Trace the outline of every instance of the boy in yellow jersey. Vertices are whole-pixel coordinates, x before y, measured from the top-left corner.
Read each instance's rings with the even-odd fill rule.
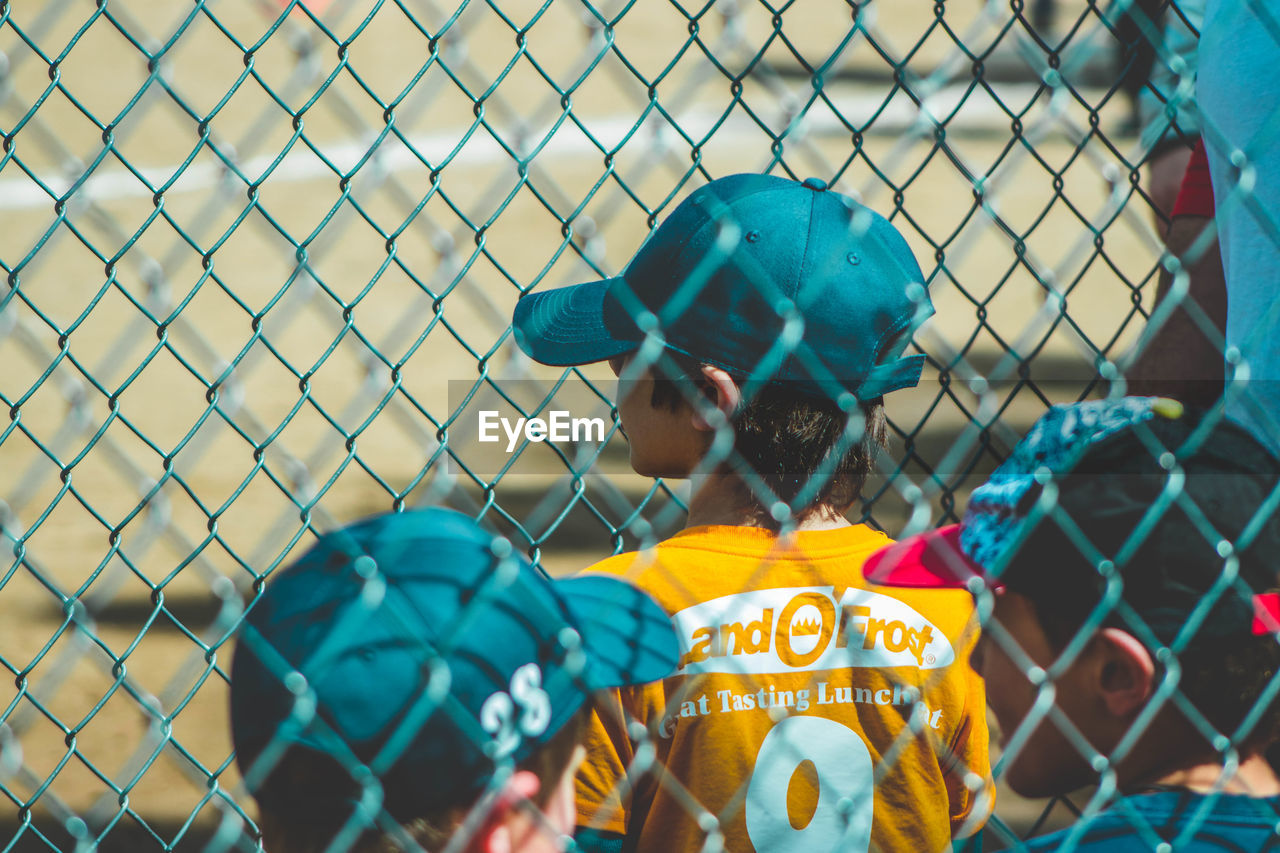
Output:
[[[650,550],[606,559],[591,570],[630,579],[668,610],[681,642],[681,663],[674,676],[646,686],[612,691],[598,704],[577,784],[578,844],[588,850],[687,851],[937,851],[978,828],[990,810],[987,734],[981,682],[966,664],[975,636],[972,599],[964,590],[874,590],[860,577],[862,560],[890,541],[881,532],[845,520],[887,435],[882,395],[918,383],[924,356],[902,356],[914,326],[932,311],[919,268],[903,238],[887,221],[812,178],[801,183],[766,175],[736,175],[711,182],[694,192],[656,229],[620,277],[526,296],[516,307],[513,325],[517,342],[534,360],[558,366],[608,360],[619,377],[618,411],[638,474],[693,479],[687,528]]]

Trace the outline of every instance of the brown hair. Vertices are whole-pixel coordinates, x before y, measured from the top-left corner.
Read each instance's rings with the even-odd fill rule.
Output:
[[[788,503],[795,518],[803,518],[821,505],[843,511],[857,500],[873,467],[876,448],[887,448],[887,425],[882,396],[863,402],[846,414],[834,400],[776,385],[762,385],[730,418],[734,431],[733,453],[720,465],[739,474],[760,510],[757,522],[769,528],[779,524],[763,504],[777,499]],[[670,353],[654,366],[655,375],[650,405],[671,410],[692,404],[695,395],[708,396],[711,388],[701,374],[702,363],[688,357]],[[816,476],[822,482],[815,491],[805,489]],[[730,373],[741,388],[747,378]]]
[[[355,801],[361,797],[362,785],[332,757],[311,750],[291,749],[284,755],[261,787],[263,793],[271,793],[272,810],[260,805],[259,824],[266,853],[322,853],[352,817]],[[517,766],[536,775],[540,783],[532,804],[543,810],[569,765],[575,749],[583,738],[591,704],[586,704],[553,737]],[[426,807],[400,825],[417,845],[428,852],[442,849],[474,805],[475,794],[469,793],[462,801]],[[389,834],[371,825],[346,849],[346,853],[400,853],[402,846]],[[394,769],[380,780],[386,791],[412,791],[415,781]],[[441,772],[450,773],[452,768],[441,768]]]

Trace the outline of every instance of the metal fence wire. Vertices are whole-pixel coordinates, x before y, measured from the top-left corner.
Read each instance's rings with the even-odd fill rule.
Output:
[[[738,171],[820,178],[889,218],[913,246],[937,311],[908,348],[929,358],[921,386],[888,397],[891,440],[857,510],[894,536],[959,518],[967,494],[1050,404],[1124,392],[1122,377],[1149,323],[1160,268],[1186,272],[1161,243],[1169,215],[1150,167],[1201,132],[1193,103],[1199,3],[1078,0],[900,3],[632,0],[195,0],[0,0],[0,402],[0,666],[0,850],[257,850],[256,814],[236,772],[227,725],[229,659],[246,606],[320,534],[370,513],[443,503],[481,520],[554,575],[576,573],[604,556],[654,542],[680,526],[688,485],[632,475],[611,409],[614,377],[603,364],[561,371],[533,364],[512,342],[511,310],[524,293],[617,274],[651,229],[697,186]],[[487,398],[531,416],[573,406],[602,414],[603,440],[482,444],[472,441],[476,406]],[[1003,792],[983,843],[994,850],[1067,821],[1096,796],[1034,804]]]

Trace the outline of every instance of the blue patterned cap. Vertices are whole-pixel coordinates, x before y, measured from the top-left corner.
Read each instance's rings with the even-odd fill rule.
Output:
[[[988,480],[971,494],[961,528],[959,542],[964,553],[981,567],[998,572],[1026,512],[1025,502],[1037,487],[1037,473],[1057,475],[1069,470],[1085,450],[1106,438],[1136,424],[1158,417],[1177,420],[1183,413],[1182,405],[1168,398],[1145,397],[1127,397],[1112,400],[1094,401],[1054,406],[1040,418]]]
[[[1276,586],[1273,556],[1280,547],[1280,516],[1271,505],[1280,473],[1280,463],[1246,430],[1231,421],[1186,415],[1178,402],[1161,398],[1125,398],[1052,407],[983,486],[973,491],[962,523],[911,537],[873,554],[862,567],[866,579],[889,586],[1013,590],[1068,616],[1078,617],[1096,607],[1105,590],[1119,579],[1124,602],[1163,643],[1177,637],[1193,612],[1201,612],[1195,627],[1197,640],[1259,631],[1256,609],[1261,592]],[[1035,511],[1042,496],[1049,497],[1043,518]],[[1234,577],[1229,590],[1221,587],[1226,577]]]

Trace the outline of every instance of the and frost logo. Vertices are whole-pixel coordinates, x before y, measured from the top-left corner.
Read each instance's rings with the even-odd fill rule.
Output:
[[[837,600],[833,587],[808,587],[751,591],[718,598],[680,611],[672,617],[682,645],[680,673],[727,672],[756,674],[849,667],[883,667],[906,666],[929,670],[946,666],[955,661],[954,649],[946,636],[926,618],[898,599],[864,590],[849,589]]]

